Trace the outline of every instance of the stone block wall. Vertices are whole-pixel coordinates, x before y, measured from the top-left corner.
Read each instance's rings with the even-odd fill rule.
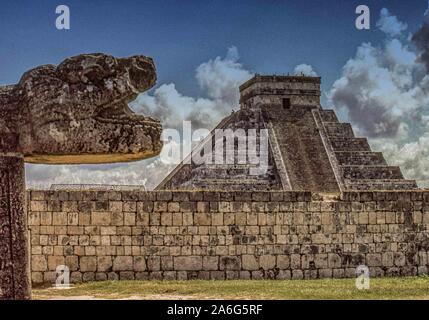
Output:
[[[337,196],[314,194],[306,192],[225,192],[201,191],[197,192],[167,191],[140,192],[136,191],[87,191],[28,191],[28,222],[31,235],[31,266],[33,284],[55,282],[57,265],[68,265],[72,282],[113,279],[305,279],[332,277],[354,277],[357,266],[363,264],[369,267],[371,276],[414,275],[427,273],[429,248],[429,192],[420,191],[400,192],[347,192]]]

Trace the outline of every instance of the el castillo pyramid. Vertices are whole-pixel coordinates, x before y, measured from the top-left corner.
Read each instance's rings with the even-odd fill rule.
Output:
[[[239,153],[236,149],[232,150],[235,160],[233,164],[196,164],[186,159],[165,178],[156,189],[194,190],[283,190],[310,191],[332,193],[347,190],[405,190],[417,188],[415,180],[405,180],[399,167],[387,165],[382,153],[372,151],[366,138],[356,137],[350,124],[339,122],[334,111],[323,109],[320,104],[320,77],[296,76],[267,76],[257,75],[240,86],[240,109],[222,120],[209,136],[196,147],[193,152],[201,152],[207,144],[211,144],[211,149],[215,150],[215,137],[214,133],[216,129],[243,129],[247,132],[251,129],[268,131],[268,167],[262,174],[250,174],[253,165],[250,160],[245,163],[238,161]],[[256,138],[256,152],[260,152],[260,140]],[[226,155],[228,146],[225,144],[222,151]],[[236,148],[239,140],[233,142]]]

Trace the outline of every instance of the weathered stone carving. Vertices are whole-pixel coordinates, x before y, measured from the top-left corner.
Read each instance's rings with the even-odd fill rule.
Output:
[[[118,162],[138,160],[158,155],[161,149],[161,126],[158,120],[134,114],[126,104],[135,99],[139,92],[145,91],[153,86],[156,80],[156,71],[152,59],[144,56],[135,56],[128,58],[116,58],[103,54],[98,53],[81,55],[67,59],[57,66],[49,65],[38,67],[25,73],[17,85],[0,87],[0,260],[0,299],[22,299],[31,298],[30,289],[24,200],[24,162],[58,164]]]
[[[99,163],[117,161],[137,160],[158,154],[162,145],[160,141],[161,124],[154,119],[135,114],[128,108],[127,103],[135,99],[139,92],[145,91],[153,86],[156,80],[155,66],[152,59],[142,56],[120,59],[102,54],[88,54],[69,58],[56,67],[52,65],[42,66],[26,72],[17,85],[0,88],[0,152],[17,152],[24,155],[26,162],[42,163]]]

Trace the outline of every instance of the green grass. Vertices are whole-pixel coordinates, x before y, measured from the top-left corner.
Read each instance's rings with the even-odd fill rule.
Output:
[[[429,300],[429,277],[420,277],[386,278],[371,279],[369,290],[358,290],[355,285],[355,279],[296,280],[282,281],[259,280],[213,281],[194,280],[190,281],[116,281],[94,282],[75,285],[70,289],[62,290],[51,288],[34,288],[33,293],[33,299],[69,299],[90,298],[113,299],[273,299],[371,299],[424,299]]]

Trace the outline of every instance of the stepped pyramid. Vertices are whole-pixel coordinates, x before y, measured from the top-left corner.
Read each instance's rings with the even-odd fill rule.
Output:
[[[414,180],[405,180],[399,167],[387,165],[382,153],[372,151],[366,138],[355,137],[351,124],[339,122],[334,111],[322,109],[320,105],[320,77],[294,76],[267,76],[257,75],[240,86],[240,110],[223,119],[213,131],[193,150],[192,154],[204,155],[205,150],[216,150],[216,143],[222,139],[221,149],[217,149],[218,154],[223,152],[223,160],[228,154],[230,162],[222,162],[197,164],[190,160],[191,154],[167,176],[156,189],[196,190],[284,190],[326,192],[338,192],[346,190],[405,190],[418,188]],[[233,145],[224,143],[224,138],[217,137],[215,133],[218,129],[237,131],[256,132],[256,148],[250,148],[244,156],[238,147],[242,141],[235,139]],[[253,170],[259,165],[252,163],[251,158],[262,156],[267,159],[265,170],[256,175]],[[261,131],[268,133],[268,144],[261,143]]]

